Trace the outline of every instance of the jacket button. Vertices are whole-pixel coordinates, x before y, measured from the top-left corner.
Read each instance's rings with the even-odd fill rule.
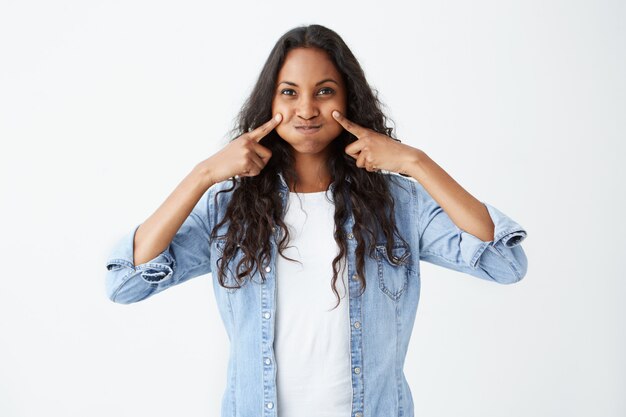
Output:
[[[358,279],[358,275],[356,274],[355,273],[352,277],[353,280],[357,281]]]
[[[269,365],[271,362],[272,361],[268,358],[265,359],[265,364]]]
[[[266,272],[270,272],[271,271],[271,267],[269,266],[268,265],[265,269]]]
[[[269,319],[271,316],[270,312],[265,312],[263,315],[263,316],[265,319]]]
[[[349,239],[353,239],[354,237],[355,236],[351,233],[348,233],[347,238]]]
[[[283,197],[283,193],[281,192],[278,193],[279,197]]]
[[[266,405],[268,409],[272,409],[274,405],[273,402],[268,402]]]
[[[276,231],[276,227],[274,226],[272,226],[272,231],[275,232]]]
[[[357,320],[354,324],[354,326],[357,330],[358,329],[361,327],[361,323],[358,321]]]
[[[354,371],[356,374],[360,374],[360,370],[361,371],[359,367],[355,367],[354,370]]]
[[[364,415],[360,412],[356,412],[358,413],[355,413],[355,417],[361,417]]]

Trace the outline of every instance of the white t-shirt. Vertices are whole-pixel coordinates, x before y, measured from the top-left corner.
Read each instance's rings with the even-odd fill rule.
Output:
[[[349,417],[351,413],[352,392],[350,354],[350,328],[347,274],[344,260],[340,264],[336,285],[341,301],[338,307],[331,310],[337,301],[331,287],[332,261],[340,249],[334,239],[334,205],[330,190],[312,193],[298,193],[290,192],[284,220],[290,231],[289,246],[285,251],[285,255],[302,263],[287,260],[279,255],[276,263],[277,297],[276,324],[274,347],[277,371],[277,416],[282,417]]]

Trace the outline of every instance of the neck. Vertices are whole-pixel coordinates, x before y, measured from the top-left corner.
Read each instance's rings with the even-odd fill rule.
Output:
[[[325,159],[315,158],[309,155],[300,155],[296,157],[295,170],[299,179],[297,186],[297,192],[309,193],[314,192],[326,191],[332,181],[332,179],[326,165]],[[289,185],[290,191],[294,192],[294,185],[292,181]]]

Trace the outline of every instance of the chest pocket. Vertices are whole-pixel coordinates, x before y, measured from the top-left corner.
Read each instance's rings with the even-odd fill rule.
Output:
[[[245,286],[248,281],[248,277],[246,277],[243,283],[239,284],[235,278],[235,273],[237,265],[244,255],[242,250],[237,249],[233,257],[225,269],[224,284],[228,287]],[[215,242],[216,253],[217,255],[215,266],[215,273],[217,278],[218,269],[217,264],[217,259],[223,256],[224,248],[227,241],[223,238],[217,238]],[[232,294],[241,288],[230,288],[220,287],[224,290]]]
[[[393,243],[391,254],[387,250],[385,244],[377,244],[375,253],[377,262],[378,269],[379,287],[381,291],[394,301],[397,301],[405,291],[408,285],[410,270],[411,251],[409,246],[401,240]],[[392,263],[393,260],[396,264]]]

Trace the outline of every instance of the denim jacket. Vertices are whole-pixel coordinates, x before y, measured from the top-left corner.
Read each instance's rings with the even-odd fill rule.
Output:
[[[356,273],[356,240],[351,232],[355,220],[351,213],[342,228],[347,238],[348,250],[347,258],[349,285],[350,346],[352,378],[352,417],[412,417],[414,413],[413,401],[403,368],[420,296],[420,260],[501,284],[515,283],[526,275],[527,258],[520,244],[528,234],[520,225],[491,205],[484,203],[495,226],[494,241],[485,242],[458,228],[418,181],[398,174],[385,172],[395,204],[395,217],[398,229],[408,244],[395,240],[392,253],[387,253],[383,242],[377,242],[375,257],[365,256],[366,291],[359,296],[360,287]],[[216,273],[212,279],[217,305],[230,341],[230,355],[227,370],[227,381],[221,404],[221,417],[277,417],[276,367],[273,346],[276,305],[276,278],[274,274],[279,236],[276,230],[271,243],[272,249],[271,262],[265,267],[266,281],[261,283],[259,271],[239,289],[227,289],[219,285]],[[133,250],[134,236],[139,224],[115,245],[106,265],[106,293],[110,300],[124,304],[138,302],[188,280],[217,270],[216,262],[223,248],[223,240],[210,238],[210,230],[222,219],[232,193],[220,193],[216,204],[214,197],[216,192],[230,185],[230,180],[212,185],[204,194],[165,250],[153,259],[141,265],[134,265]],[[281,173],[277,191],[286,205],[289,189]],[[399,260],[399,266],[390,262],[393,256]],[[224,225],[217,233],[224,234],[228,225]],[[235,256],[235,265],[242,252],[238,251]]]

